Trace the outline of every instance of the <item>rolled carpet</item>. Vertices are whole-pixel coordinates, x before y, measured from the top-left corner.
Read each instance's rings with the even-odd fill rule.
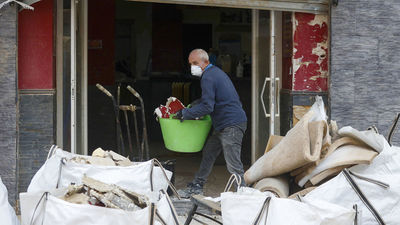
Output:
[[[261,157],[245,172],[244,177],[246,184],[252,184],[266,177],[272,177],[286,173],[303,166],[320,158],[324,128],[326,125],[326,121],[312,122],[312,133],[309,132],[309,121],[313,114],[313,111],[309,111],[287,134],[276,146]]]

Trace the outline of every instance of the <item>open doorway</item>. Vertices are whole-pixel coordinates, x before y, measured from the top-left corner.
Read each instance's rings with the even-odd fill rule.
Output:
[[[99,82],[118,97],[118,86],[120,86],[119,103],[125,105],[133,104],[138,105],[138,101],[126,89],[126,85],[131,85],[140,93],[144,100],[149,141],[150,157],[155,157],[163,160],[170,159],[176,159],[176,181],[178,188],[184,186],[192,178],[198,167],[201,159],[201,153],[187,154],[175,153],[167,150],[164,146],[160,127],[153,114],[154,109],[165,102],[169,96],[178,97],[185,105],[201,96],[200,80],[191,76],[187,58],[190,51],[195,48],[204,48],[210,55],[210,61],[225,71],[230,77],[239,95],[248,119],[248,128],[243,140],[242,151],[242,162],[248,166],[251,162],[251,78],[252,33],[251,16],[251,10],[227,8],[130,2],[119,0],[115,0],[114,13],[104,14],[100,3],[92,4],[89,0],[88,14],[88,154],[98,147],[121,151],[118,141],[117,131],[111,102],[109,98],[95,88],[95,84]],[[219,193],[227,179],[229,175],[225,167],[225,163],[222,153],[216,162],[215,169],[209,179],[209,187],[205,186],[207,191]],[[184,83],[190,85],[190,90],[188,94],[176,89],[175,83]],[[128,145],[124,117],[121,112],[120,116],[126,149]],[[141,128],[141,119],[138,113],[138,123]],[[135,137],[135,131],[131,128],[131,136]],[[112,5],[102,5],[110,10]],[[134,144],[134,154],[138,152]],[[108,17],[107,22],[103,17]],[[133,123],[133,119],[128,122]]]
[[[90,154],[98,147],[117,151],[137,159],[137,145],[133,143],[133,153],[122,152],[111,99],[98,90],[95,85],[99,82],[115,96],[118,104],[131,105],[140,105],[137,99],[126,90],[127,85],[134,87],[144,98],[146,122],[148,130],[150,157],[156,157],[162,160],[169,159],[177,159],[176,170],[178,188],[192,178],[201,160],[201,153],[193,154],[180,154],[165,150],[160,127],[153,114],[154,109],[165,102],[168,97],[176,96],[186,105],[201,96],[200,81],[190,75],[190,69],[187,61],[188,53],[195,48],[202,48],[209,52],[211,62],[226,72],[236,88],[248,119],[247,131],[243,139],[242,162],[248,167],[255,158],[263,152],[270,133],[268,122],[260,102],[265,102],[268,111],[269,92],[272,82],[264,88],[264,78],[270,77],[270,11],[231,8],[161,4],[118,0],[96,1],[91,0],[86,4],[71,5],[71,10],[63,9],[64,21],[64,31],[73,30],[77,32],[66,33],[59,39],[64,41],[63,52],[67,61],[71,55],[71,64],[63,63],[64,79],[56,79],[61,85],[65,84],[71,92],[60,92],[60,102],[68,103],[70,99],[76,110],[75,117],[71,117],[71,127],[76,128],[75,133],[64,129],[64,147],[66,151],[74,140],[66,138],[70,133],[82,143],[76,145],[75,153]],[[217,160],[215,168],[208,183],[215,185],[206,188],[206,194],[212,195],[208,191],[219,193],[229,177],[222,154]],[[119,116],[122,126],[125,149],[129,149],[123,112]],[[68,106],[63,108],[62,118],[66,119],[70,118]],[[137,113],[140,137],[142,124],[141,113]],[[131,128],[131,139],[135,138],[135,130]],[[67,76],[71,67],[71,84]],[[74,74],[76,85],[71,86]],[[130,115],[129,126],[134,122]],[[65,128],[69,128],[68,124],[61,124]],[[263,88],[265,95],[259,95]],[[182,90],[182,86],[187,87],[186,91]],[[237,69],[240,61],[241,68]]]

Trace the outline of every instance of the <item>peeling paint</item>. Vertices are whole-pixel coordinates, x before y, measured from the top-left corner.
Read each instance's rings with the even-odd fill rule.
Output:
[[[327,15],[318,15],[303,13],[295,13],[294,19],[295,23],[293,34],[293,52],[294,52],[292,61],[293,63],[293,90],[300,91],[327,91],[328,87],[328,24],[328,19]]]
[[[317,64],[321,65],[321,64],[327,56],[327,48],[328,50],[327,44],[328,46],[327,41],[323,41],[325,42],[317,43],[317,47],[313,48],[312,50],[312,54],[317,55],[319,57],[317,61]]]
[[[320,78],[324,79],[328,77],[327,75],[328,75],[326,71],[320,71],[321,73],[320,75],[316,75],[309,78],[309,80],[311,80],[315,81]]]
[[[311,26],[319,25],[321,28],[325,22],[326,24],[328,20],[328,16],[327,15],[319,14],[314,16],[316,17],[311,21],[307,24]]]
[[[302,56],[301,58],[297,58],[293,60],[293,69],[295,72],[298,71],[302,63]]]

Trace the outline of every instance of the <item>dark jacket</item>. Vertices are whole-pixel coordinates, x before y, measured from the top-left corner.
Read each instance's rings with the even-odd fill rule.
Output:
[[[210,114],[213,123],[214,129],[218,131],[230,126],[245,122],[247,121],[247,119],[238,95],[233,84],[228,76],[219,68],[215,66],[211,66],[203,72],[201,79],[201,83],[202,95],[199,103],[191,108],[183,109],[182,114],[184,119],[191,119],[198,118],[205,115]]]

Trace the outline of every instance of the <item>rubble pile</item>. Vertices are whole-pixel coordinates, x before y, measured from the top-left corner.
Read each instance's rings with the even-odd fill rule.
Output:
[[[69,160],[69,161],[82,164],[87,164],[103,166],[130,166],[135,164],[132,162],[127,158],[111,150],[107,151],[106,151],[101,148],[98,148],[92,152],[92,157],[76,156],[70,159]]]
[[[52,146],[49,152],[48,159],[31,180],[27,192],[20,193],[21,213],[21,220],[23,225],[40,225],[63,224],[90,225],[94,224],[103,225],[114,224],[118,225],[133,224],[141,225],[156,224],[176,225],[177,217],[175,209],[167,193],[168,186],[176,192],[170,181],[173,172],[165,170],[157,159],[150,160],[143,162],[131,162],[126,158],[112,151],[105,151],[100,148],[96,149],[91,156],[78,155],[64,151],[56,146]]]
[[[150,202],[148,197],[144,195],[129,191],[120,187],[116,185],[110,184],[105,183],[86,176],[82,178],[82,185],[70,185],[66,194],[60,197],[62,199],[68,202],[78,204],[87,204],[112,208],[120,209],[128,211],[133,211],[137,210],[142,209],[148,206]]]

